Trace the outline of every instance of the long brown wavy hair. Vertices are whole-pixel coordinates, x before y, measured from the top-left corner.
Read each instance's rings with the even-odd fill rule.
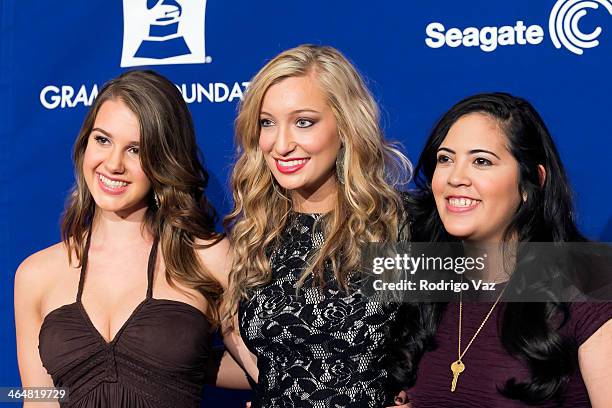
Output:
[[[289,77],[299,77],[314,74],[336,118],[338,133],[344,147],[343,169],[345,183],[338,185],[338,194],[333,210],[325,216],[322,228],[326,238],[324,243],[312,256],[299,284],[310,275],[314,277],[313,284],[322,284],[325,264],[329,264],[340,286],[347,290],[349,274],[359,269],[362,247],[369,242],[394,242],[397,237],[399,220],[404,215],[402,198],[396,187],[408,181],[411,170],[410,162],[393,144],[384,140],[379,123],[378,107],[359,74],[349,61],[336,49],[326,46],[303,45],[283,52],[268,63],[255,75],[241,104],[235,124],[235,134],[238,158],[231,177],[234,206],[224,223],[234,249],[234,260],[224,312],[230,317],[235,314],[239,300],[247,297],[250,289],[270,282],[269,250],[275,247],[288,219],[292,205],[290,192],[278,184],[267,165],[258,143],[260,131],[260,112],[263,99],[269,87]]]
[[[201,155],[196,143],[194,127],[190,113],[181,94],[172,82],[155,72],[138,70],[127,72],[106,83],[101,90],[86,117],[74,145],[73,160],[75,167],[75,184],[67,200],[61,227],[62,239],[67,248],[71,264],[73,251],[80,265],[83,261],[85,244],[94,218],[96,204],[85,182],[82,168],[84,153],[98,112],[103,103],[110,100],[120,100],[137,116],[140,127],[140,164],[152,185],[143,227],[159,240],[166,268],[166,280],[173,286],[178,282],[199,291],[207,301],[206,315],[213,324],[219,321],[219,303],[222,289],[218,282],[201,266],[196,249],[211,246],[222,239],[223,235],[215,232],[216,213],[204,194],[209,176],[202,164]],[[209,245],[196,244],[196,239],[212,241]],[[154,193],[158,197],[159,207],[155,204]]]

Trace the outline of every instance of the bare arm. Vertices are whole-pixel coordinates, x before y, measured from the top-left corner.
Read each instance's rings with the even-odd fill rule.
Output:
[[[232,251],[228,240],[224,239],[212,247],[199,251],[201,261],[203,265],[226,290],[228,286],[228,280],[232,262]],[[227,358],[233,357],[238,366],[243,368],[255,382],[257,380],[258,374],[256,357],[250,353],[240,336],[238,329],[238,320],[234,319],[233,329],[229,330],[230,322],[222,322],[222,328],[224,344],[231,356],[227,356]],[[225,382],[223,360],[217,383],[221,382]],[[226,359],[226,368],[229,363]]]
[[[612,400],[612,371],[612,318],[603,325],[586,341],[579,348],[578,353],[580,370],[588,392],[591,403],[593,408],[602,408],[609,407]]]
[[[237,319],[235,319],[234,328],[230,330],[224,329],[223,341],[226,347],[233,357],[237,360],[238,363],[256,383],[258,380],[258,376],[257,359],[247,348],[239,334],[238,329],[238,324]]]
[[[227,351],[223,355],[216,382],[217,387],[232,389],[243,389],[247,390],[251,388],[249,383],[242,368]]]
[[[42,320],[40,306],[41,295],[44,284],[41,284],[39,264],[41,260],[38,254],[25,260],[18,269],[15,276],[14,300],[17,346],[17,354],[22,387],[53,387],[52,379],[43,366],[38,351],[38,338]],[[58,403],[25,402],[23,407],[42,408],[55,408],[60,407]]]

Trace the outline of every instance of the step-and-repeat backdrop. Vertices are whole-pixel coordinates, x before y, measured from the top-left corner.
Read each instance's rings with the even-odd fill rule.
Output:
[[[612,0],[518,0],[510,2],[483,0],[393,1],[312,0],[308,1],[134,0],[55,2],[27,0],[0,0],[0,153],[2,192],[0,198],[1,226],[0,230],[1,266],[0,386],[19,385],[15,348],[12,297],[13,271],[28,254],[59,241],[59,220],[66,195],[73,182],[71,148],[85,114],[104,82],[128,69],[151,67],[171,79],[180,89],[194,116],[198,139],[212,178],[207,193],[222,216],[230,209],[227,181],[233,158],[233,122],[238,104],[248,87],[249,80],[262,65],[280,51],[304,43],[329,44],[342,50],[363,74],[382,109],[382,120],[387,137],[401,142],[410,158],[415,161],[435,120],[456,101],[473,93],[503,90],[529,99],[539,110],[552,131],[574,186],[579,224],[587,235],[598,240],[612,241],[612,118]],[[223,391],[208,395],[206,402],[241,400]],[[161,26],[162,10],[173,11],[173,24]]]

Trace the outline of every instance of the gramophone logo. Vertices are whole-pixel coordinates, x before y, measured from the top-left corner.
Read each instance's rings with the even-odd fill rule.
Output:
[[[150,65],[209,63],[213,59],[205,54],[205,14],[206,0],[123,0],[124,20],[124,36],[121,63],[121,67],[126,67]]]

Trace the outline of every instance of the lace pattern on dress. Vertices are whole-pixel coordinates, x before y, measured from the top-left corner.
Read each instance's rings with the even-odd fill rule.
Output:
[[[396,308],[369,301],[357,290],[349,294],[339,289],[333,274],[329,273],[323,288],[313,286],[313,277],[308,277],[297,293],[296,286],[312,251],[323,243],[323,235],[316,226],[321,215],[297,213],[293,215],[281,239],[281,244],[271,255],[270,261],[273,275],[272,283],[252,291],[250,298],[240,304],[240,329],[245,343],[257,357],[260,375],[253,406],[272,407],[308,407],[317,408],[340,407],[379,407],[384,405],[386,398],[384,386],[388,373],[380,366],[385,339],[386,327],[396,316]]]

